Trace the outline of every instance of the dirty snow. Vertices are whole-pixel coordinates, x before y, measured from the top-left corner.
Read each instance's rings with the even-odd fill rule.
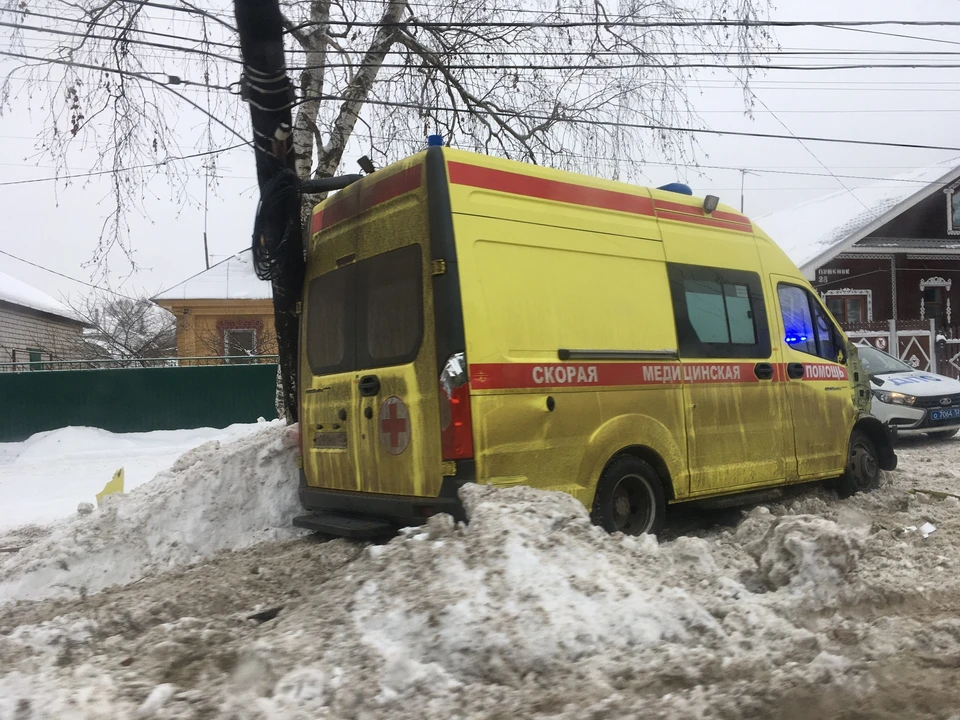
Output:
[[[95,502],[95,497],[118,469],[125,468],[125,490],[131,490],[149,480],[190,449],[213,440],[225,442],[240,438],[263,427],[257,424],[237,424],[224,429],[203,428],[199,429],[120,434],[90,427],[69,427],[37,434],[22,442],[0,443],[0,533],[9,528],[53,521],[73,514],[81,502]]]
[[[68,539],[89,538],[88,551],[102,563],[139,529],[155,538],[160,527],[198,549],[195,562],[169,548],[145,543],[136,552],[147,557],[135,583],[80,595],[76,585],[57,599],[0,605],[0,718],[310,719],[467,718],[523,717],[556,720],[645,717],[666,719],[955,718],[960,707],[960,522],[955,501],[960,443],[914,442],[880,491],[842,501],[825,488],[802,489],[789,499],[733,514],[702,515],[699,524],[664,542],[608,535],[591,525],[583,507],[567,496],[528,489],[467,486],[462,493],[471,523],[462,526],[443,515],[382,545],[300,538],[254,544],[261,521],[227,529],[223,524],[250,515],[273,521],[296,511],[272,485],[284,473],[295,487],[294,452],[284,428],[269,428],[232,446],[196,451],[168,474],[71,526],[100,522],[51,544],[39,539],[31,547],[43,573]],[[0,566],[6,589],[31,574],[28,563],[10,557]],[[927,537],[904,529],[927,523],[938,529]],[[273,509],[264,513],[259,504],[271,497]],[[220,543],[201,540],[208,533],[219,534]],[[151,526],[147,508],[158,510]]]

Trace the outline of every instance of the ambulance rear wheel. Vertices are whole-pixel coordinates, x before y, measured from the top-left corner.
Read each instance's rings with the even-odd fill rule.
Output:
[[[622,455],[612,460],[602,474],[597,487],[591,515],[593,522],[610,532],[621,532],[627,535],[639,535],[645,533],[657,534],[662,530],[665,518],[666,504],[661,480],[650,464],[634,456]]]
[[[881,473],[877,451],[873,442],[869,436],[857,429],[851,435],[847,468],[843,476],[837,480],[836,487],[838,494],[842,497],[848,497],[860,492],[867,492],[879,488]]]

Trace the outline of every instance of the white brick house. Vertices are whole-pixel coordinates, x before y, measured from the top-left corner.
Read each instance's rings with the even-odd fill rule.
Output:
[[[0,271],[0,365],[8,363],[39,363],[56,359],[64,360],[77,359],[82,356],[84,325],[68,307],[42,292]],[[25,367],[41,368],[40,364]]]

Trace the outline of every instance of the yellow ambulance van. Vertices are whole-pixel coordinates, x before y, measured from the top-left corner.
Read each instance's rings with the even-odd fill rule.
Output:
[[[788,484],[833,479],[843,494],[872,489],[897,462],[886,429],[870,413],[869,383],[853,348],[803,276],[772,240],[743,215],[708,197],[638,187],[436,146],[365,177],[315,207],[302,306],[299,384],[302,463],[300,499],[307,512],[296,525],[343,536],[372,536],[446,512],[462,518],[457,489],[468,482],[564,491],[581,500],[599,526],[630,534],[660,531],[668,504],[733,498],[745,500]]]

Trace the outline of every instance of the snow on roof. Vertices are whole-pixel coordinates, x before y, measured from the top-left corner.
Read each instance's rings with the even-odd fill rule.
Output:
[[[272,299],[272,290],[270,282],[261,280],[255,274],[251,250],[245,250],[211,267],[164,291],[153,298],[156,301],[162,301],[216,299]]]
[[[42,312],[75,321],[79,321],[78,317],[69,307],[39,290],[7,274],[0,272],[0,301]]]
[[[793,207],[756,218],[756,223],[782,248],[798,267],[808,273],[885,224],[932,193],[941,191],[960,176],[960,157],[956,157],[931,167],[918,169],[864,187],[840,191],[814,199]]]

